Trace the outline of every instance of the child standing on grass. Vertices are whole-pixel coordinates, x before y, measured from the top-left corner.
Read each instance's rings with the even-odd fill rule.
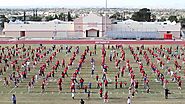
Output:
[[[28,82],[28,93],[32,92],[31,91],[31,82]]]
[[[82,98],[80,101],[80,104],[85,104],[84,100]]]
[[[45,91],[45,82],[43,80],[41,87],[41,93],[44,93]]]
[[[99,77],[97,73],[96,77],[96,81],[98,81]]]
[[[94,65],[93,64],[91,71],[91,77],[93,77],[95,69]]]
[[[16,97],[14,93],[12,96],[12,104],[16,104]]]
[[[7,87],[9,84],[9,82],[5,76],[4,78],[4,82],[3,82],[5,87]]]
[[[165,100],[166,99],[168,99],[168,94],[172,94],[168,91],[170,90],[166,88],[167,89],[164,89]]]
[[[178,89],[180,89],[181,91],[182,85],[182,81],[180,79],[177,83],[178,85]]]
[[[62,78],[59,78],[58,83],[57,81],[59,93],[61,93],[62,89]]]
[[[88,88],[91,89],[92,85],[92,83],[90,81],[88,84]]]
[[[82,77],[80,80],[80,88],[83,88],[84,79]]]
[[[90,97],[90,93],[91,93],[89,89],[88,91],[88,100]]]
[[[74,93],[74,89],[71,94],[72,94],[72,98],[74,101],[75,94]]]
[[[101,98],[102,98],[103,90],[101,87],[99,91],[100,97]]]
[[[122,84],[123,84],[121,80],[120,84],[120,88],[122,88]]]
[[[107,102],[108,104],[108,91],[106,91],[104,97],[104,103],[106,103]]]
[[[84,88],[84,93],[88,93],[87,90],[87,85],[85,85]]]
[[[127,104],[131,104],[131,100],[130,97],[128,97],[127,102]]]

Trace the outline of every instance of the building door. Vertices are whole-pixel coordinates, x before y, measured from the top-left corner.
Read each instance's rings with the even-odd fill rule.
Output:
[[[20,37],[25,37],[25,31],[20,31]]]
[[[97,32],[97,37],[99,37],[99,29]]]
[[[86,37],[88,37],[88,30],[86,30]]]
[[[89,29],[91,30],[86,30],[86,37],[99,37],[99,31],[94,29]]]

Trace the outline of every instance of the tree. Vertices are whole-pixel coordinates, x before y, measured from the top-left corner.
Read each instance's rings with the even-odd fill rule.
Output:
[[[175,22],[173,21],[178,22],[177,16],[172,16],[174,15],[171,16],[167,19],[171,22]]]
[[[117,12],[111,16],[110,15],[110,19],[123,20],[124,20],[123,16],[118,12]]]
[[[180,18],[179,21],[180,22],[182,27],[184,28],[185,26],[185,18]]]
[[[77,13],[74,18],[79,18],[79,15]]]
[[[66,19],[66,15],[64,13],[60,13],[59,16],[59,20],[65,21]]]
[[[68,21],[73,21],[71,15],[69,11],[67,17]]]
[[[142,9],[141,9],[137,12],[136,12],[133,14],[131,19],[136,20],[134,21],[145,22],[145,21],[150,22],[151,20],[151,13],[150,9],[144,8]]]
[[[54,19],[59,19],[58,15],[56,14],[55,13]]]
[[[50,15],[45,17],[47,22],[48,21],[54,20],[54,17]]]
[[[162,18],[158,19],[158,22],[162,22],[166,21],[166,18],[164,17],[160,17]]]
[[[151,21],[153,22],[157,20],[157,19],[156,15],[152,14],[151,17]]]
[[[17,19],[18,20],[23,20],[23,17],[22,16],[18,16]]]
[[[42,17],[38,16],[31,16],[30,19],[30,21],[42,21]]]
[[[0,27],[4,28],[4,22],[8,22],[9,21],[8,18],[5,17],[5,15],[0,15],[0,19],[1,23],[0,21]]]

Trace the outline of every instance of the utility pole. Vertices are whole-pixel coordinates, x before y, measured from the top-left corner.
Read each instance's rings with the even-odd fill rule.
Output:
[[[106,6],[105,9],[105,26],[104,37],[106,35],[107,29],[107,0],[106,0],[105,5]]]
[[[26,11],[24,11],[24,18],[23,20],[25,23],[26,19]]]
[[[107,26],[107,0],[106,1],[105,7],[106,5],[105,10],[105,27],[104,36],[106,36]],[[103,78],[103,83],[104,91],[104,95],[106,93],[106,89],[104,81],[105,81]],[[108,80],[107,77],[106,75],[106,80]]]

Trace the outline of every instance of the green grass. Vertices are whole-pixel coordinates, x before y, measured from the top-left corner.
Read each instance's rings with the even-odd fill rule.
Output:
[[[80,58],[80,56],[85,49],[85,45],[80,45],[80,54],[77,55],[75,60],[73,66],[70,67],[68,72],[69,76],[63,80],[62,93],[59,94],[56,80],[60,78],[61,72],[64,69],[60,67],[58,71],[55,75],[55,78],[50,80],[46,88],[46,92],[43,94],[41,94],[41,87],[42,78],[40,78],[33,89],[31,93],[27,93],[27,89],[26,87],[28,82],[30,81],[31,77],[37,73],[42,62],[44,62],[51,55],[48,55],[37,65],[35,69],[31,69],[31,71],[28,75],[27,79],[20,83],[19,87],[15,88],[12,83],[8,87],[4,87],[2,79],[0,82],[0,104],[10,104],[11,100],[10,99],[12,94],[15,93],[17,97],[18,104],[74,104],[78,103],[81,98],[85,99],[85,104],[102,104],[103,100],[99,98],[99,89],[96,89],[96,83],[95,76],[91,77],[91,70],[90,59],[94,56],[96,69],[95,70],[95,75],[98,74],[101,79],[102,70],[100,65],[101,63],[101,49],[102,45],[97,45],[97,54],[92,56],[87,55],[86,58],[85,63],[83,64],[80,76],[85,80],[86,85],[89,81],[93,83],[91,91],[91,98],[87,100],[87,94],[85,94],[83,89],[77,90],[76,89],[77,93],[75,95],[75,100],[72,100],[70,90],[70,78],[76,67]],[[154,104],[185,104],[185,92],[184,87],[180,90],[178,90],[176,83],[170,82],[168,87],[173,94],[169,95],[169,99],[164,99],[163,88],[161,85],[154,80],[156,76],[153,74],[150,67],[146,66],[146,62],[143,58],[143,55],[138,56],[142,59],[142,63],[144,64],[144,68],[149,76],[151,93],[146,93],[143,87],[141,74],[139,72],[138,63],[135,62],[128,48],[128,45],[124,45],[124,49],[126,53],[126,60],[129,59],[132,66],[136,75],[136,79],[139,80],[139,87],[138,92],[132,100],[134,104],[149,104],[147,103]],[[109,84],[107,91],[109,91],[109,104],[122,104],[120,103],[126,104],[127,99],[128,95],[128,89],[130,81],[130,77],[128,75],[128,70],[123,77],[119,78],[119,81],[127,81],[127,86],[121,89],[120,88],[116,89],[114,88],[114,84]],[[106,45],[107,56],[106,57],[106,63],[109,67],[107,77],[114,82],[114,77],[117,73],[117,69],[115,68],[114,61],[109,63],[109,57],[110,49],[108,50]],[[64,49],[60,54],[59,52],[53,63],[54,65],[56,60],[61,60],[65,58],[67,64],[72,54],[66,54]],[[155,61],[146,49],[148,48],[159,47],[158,45],[146,45],[145,49],[150,57],[152,62],[156,62]],[[171,68],[175,71],[173,63],[175,59],[173,56],[170,63],[164,64]],[[1,79],[11,73],[12,73],[12,68],[9,68],[6,73],[2,77],[0,74],[0,79]],[[182,83],[184,85],[184,77],[183,70],[185,65],[182,65],[182,71],[177,74],[183,76]],[[51,71],[52,64],[47,68],[46,72]],[[120,67],[121,66],[125,65],[125,61],[121,61]],[[38,45],[32,45],[32,49],[40,46]],[[48,49],[53,45],[44,45]],[[93,50],[94,45],[90,45],[90,50]],[[1,63],[0,66],[2,68],[4,67],[4,63]],[[72,45],[73,47],[72,51],[74,51],[76,45]],[[177,59],[180,64],[181,64],[182,59]],[[139,45],[132,45],[136,50],[136,46],[141,46]],[[164,71],[157,65],[161,72]],[[19,66],[23,60],[19,60]],[[172,45],[173,48],[176,48],[176,45]],[[24,46],[28,49],[28,44]],[[166,48],[171,46],[165,45]],[[115,50],[120,53],[119,49]],[[165,77],[170,80],[169,76]],[[184,49],[179,51],[184,52]],[[6,47],[3,44],[2,47]],[[24,54],[23,52],[19,55]],[[44,50],[42,53],[46,52]],[[56,47],[59,48],[59,45]],[[14,59],[18,57],[14,57]]]

